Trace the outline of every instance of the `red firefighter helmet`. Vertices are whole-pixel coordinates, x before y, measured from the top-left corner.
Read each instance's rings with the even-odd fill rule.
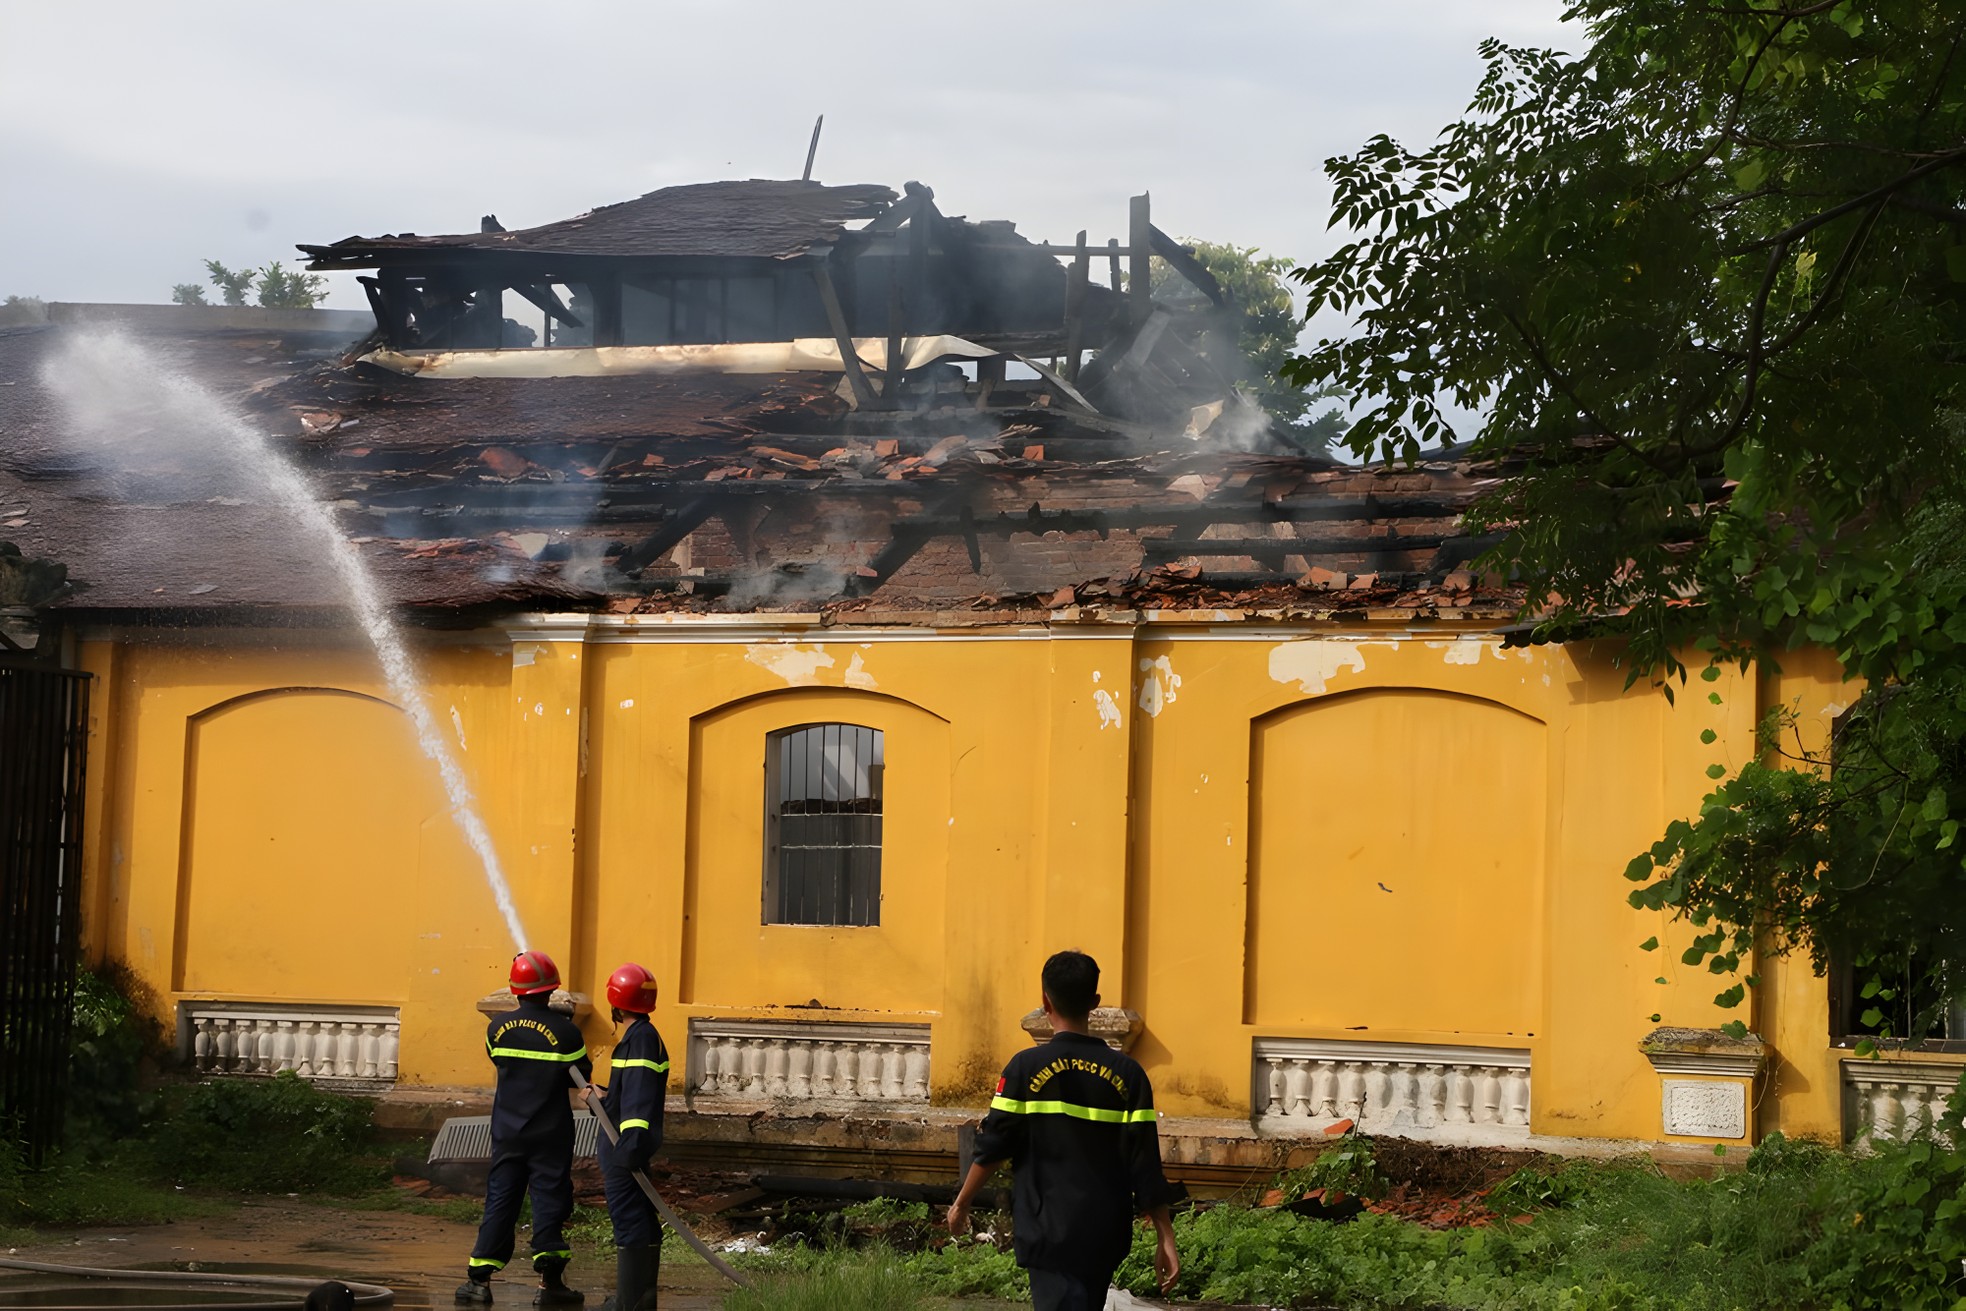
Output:
[[[556,964],[546,953],[535,950],[526,950],[513,957],[509,976],[511,993],[522,996],[552,991],[560,986],[560,976]]]
[[[606,987],[607,998],[613,1007],[627,1012],[649,1013],[654,1008],[657,994],[657,984],[651,972],[641,964],[629,963],[618,967],[609,977]]]

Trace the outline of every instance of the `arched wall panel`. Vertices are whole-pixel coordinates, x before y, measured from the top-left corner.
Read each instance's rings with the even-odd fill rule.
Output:
[[[1549,807],[1547,729],[1540,721],[1486,700],[1425,690],[1383,689],[1326,697],[1277,711],[1253,724],[1251,742],[1251,875],[1245,986],[1245,1022],[1285,1030],[1503,1035],[1532,1033],[1542,1012],[1543,898]]]

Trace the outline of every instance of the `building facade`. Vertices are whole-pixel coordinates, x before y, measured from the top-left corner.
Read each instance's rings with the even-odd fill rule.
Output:
[[[1616,642],[1516,645],[1521,595],[1467,567],[1484,547],[1460,515],[1504,470],[1451,458],[1413,467],[1352,467],[1295,444],[1241,397],[1232,300],[1134,203],[1125,245],[1053,247],[938,214],[930,191],[763,183],[675,190],[542,229],[310,246],[321,267],[373,269],[374,335],[352,346],[342,325],[131,311],[118,316],[142,350],[100,346],[87,313],[0,342],[0,492],[23,550],[67,562],[77,588],[54,609],[75,663],[93,675],[83,871],[87,955],[127,965],[197,1071],[243,1078],[283,1070],[366,1091],[487,1086],[478,1008],[520,944],[556,956],[595,1050],[608,1046],[606,1018],[581,1004],[624,959],[650,966],[686,1104],[810,1117],[959,1119],[985,1105],[999,1067],[1025,1042],[1044,957],[1076,946],[1104,967],[1101,1030],[1143,1062],[1169,1118],[1243,1140],[1293,1142],[1337,1124],[1462,1144],[1749,1143],[1771,1131],[1828,1138],[1916,1132],[1963,1060],[1942,1050],[1860,1062],[1806,960],[1765,958],[1744,1010],[1716,1010],[1714,976],[1678,962],[1693,929],[1627,905],[1626,863],[1756,749],[1755,723],[1778,704],[1822,735],[1853,695],[1824,657],[1711,684],[1717,700],[1629,686]],[[95,405],[169,358],[317,486],[404,623],[433,723],[483,814],[526,939],[515,943],[406,707],[280,506],[205,478],[197,461],[222,421],[177,413],[182,389],[142,392],[101,441],[79,442]],[[540,310],[532,337],[505,324],[522,303]],[[1147,294],[1152,256],[1179,274]]]

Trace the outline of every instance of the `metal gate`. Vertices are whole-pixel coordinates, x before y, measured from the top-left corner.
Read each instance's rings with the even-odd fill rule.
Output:
[[[0,1133],[17,1135],[29,1165],[40,1165],[59,1135],[67,1077],[80,911],[83,783],[86,754],[88,675],[15,658],[0,658]]]

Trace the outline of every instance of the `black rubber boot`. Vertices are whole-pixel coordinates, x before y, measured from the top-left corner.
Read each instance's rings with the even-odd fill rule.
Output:
[[[561,1307],[578,1306],[584,1303],[584,1294],[570,1288],[564,1283],[563,1276],[567,1261],[557,1258],[535,1261],[535,1269],[541,1280],[541,1286],[534,1299],[534,1306],[548,1307],[557,1306]]]
[[[637,1245],[619,1249],[617,1257],[617,1282],[614,1304],[615,1311],[652,1311],[657,1305],[657,1283],[661,1250],[659,1244],[651,1245]]]
[[[490,1287],[490,1270],[486,1267],[470,1267],[467,1273],[467,1280],[456,1289],[454,1299],[457,1304],[487,1306],[491,1305],[493,1299]]]

